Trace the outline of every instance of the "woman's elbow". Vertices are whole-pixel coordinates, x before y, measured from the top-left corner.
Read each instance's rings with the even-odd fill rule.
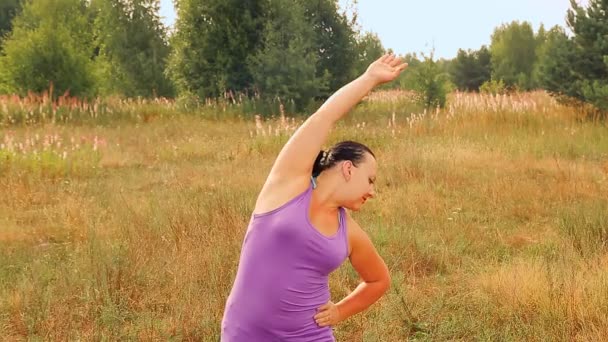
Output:
[[[389,274],[387,273],[385,277],[380,281],[380,288],[382,292],[382,296],[383,295],[390,289],[391,283],[391,278]]]

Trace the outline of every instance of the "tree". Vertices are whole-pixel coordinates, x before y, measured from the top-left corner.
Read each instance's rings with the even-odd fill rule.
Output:
[[[367,69],[369,65],[386,53],[386,51],[376,33],[366,32],[357,36],[356,43],[356,62],[354,68],[354,75],[362,75]]]
[[[532,27],[528,22],[519,23],[517,20],[507,25],[502,25],[495,30],[491,38],[491,61],[493,68],[493,73],[492,78],[498,80],[503,80],[507,86],[515,86],[521,89],[528,90],[534,86],[533,81],[531,77],[536,59],[536,41]]]
[[[97,67],[101,94],[120,94],[130,97],[141,96],[145,97],[166,96],[171,96],[173,92],[172,85],[164,73],[169,52],[166,29],[160,21],[158,0],[97,0],[92,3],[96,9],[95,23],[96,43],[98,48]]]
[[[582,92],[578,94],[571,94],[576,97],[591,103],[601,110],[608,112],[608,1],[602,0],[590,0],[587,8],[579,6],[575,1],[571,0],[571,8],[568,12],[567,22],[574,34],[573,41],[576,57],[570,65],[576,73]]]
[[[350,81],[355,75],[355,67],[357,63],[357,54],[356,35],[346,15],[338,12],[338,0],[298,0],[304,9],[304,13],[307,21],[312,27],[314,32],[314,49],[318,54],[317,58],[316,75],[319,78],[323,78],[327,73],[329,76],[329,82],[327,90],[322,92],[322,97],[329,97],[332,91],[341,87]]]
[[[0,3],[0,50],[1,48],[1,43],[5,36],[11,31],[12,27],[12,22],[13,18],[17,15],[21,8],[21,0],[3,0]]]
[[[13,20],[13,30],[4,43],[4,54],[0,59],[0,76],[4,85],[2,90],[6,92],[15,92],[23,95],[30,91],[41,92],[49,88],[51,83],[58,94],[66,92],[79,96],[93,95],[94,91],[95,81],[92,71],[91,29],[88,14],[87,4],[85,0],[39,0],[25,3],[22,12]]]
[[[418,57],[416,53],[409,53],[401,57],[404,62],[408,64],[407,70],[399,76],[398,80],[399,88],[404,89],[411,90],[415,90],[419,89],[418,70],[423,63]]]
[[[570,40],[563,28],[559,26],[555,26],[547,32],[545,41],[542,47],[539,51],[539,58],[536,70],[538,80],[541,87],[556,95],[563,96],[567,96],[582,99],[582,94],[579,82],[575,71],[570,66],[576,63],[577,56],[576,55],[574,42]]]
[[[304,16],[304,9],[299,3],[288,0],[271,0],[268,17],[264,30],[264,38],[262,42],[262,48],[254,55],[249,58],[248,65],[253,76],[255,87],[267,101],[279,98],[283,101],[294,100],[297,110],[302,110],[308,105],[310,101],[327,90],[329,76],[328,72],[321,76],[317,75],[316,68],[318,57],[313,39],[314,33]]]
[[[172,51],[169,59],[168,72],[180,93],[190,93],[203,98],[220,96],[225,90],[241,91],[249,91],[253,82],[253,77],[246,62],[250,56],[258,50],[262,39],[268,0],[178,0],[177,5],[178,18],[175,24],[176,31],[171,40]],[[289,8],[293,4],[284,4]]]
[[[450,70],[452,81],[459,90],[470,91],[478,91],[481,85],[490,80],[491,76],[491,55],[486,46],[482,46],[479,50],[475,51],[459,49],[457,56],[453,61]]]
[[[536,61],[533,67],[532,78],[532,83],[536,86],[542,86],[542,77],[540,68],[541,62],[545,57],[547,43],[549,36],[551,30],[547,31],[544,26],[544,24],[541,24],[538,31],[535,36],[536,44],[536,48],[535,52],[536,56]]]
[[[421,96],[420,98],[423,105],[428,108],[443,107],[445,106],[449,90],[449,77],[447,73],[443,72],[438,62],[434,60],[434,55],[432,51],[429,56],[424,56],[424,61],[418,65],[414,71],[409,71],[413,73],[415,82],[415,88]]]

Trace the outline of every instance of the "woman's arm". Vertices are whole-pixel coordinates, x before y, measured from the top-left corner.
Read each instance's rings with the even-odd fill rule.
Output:
[[[383,260],[377,252],[372,242],[367,235],[353,219],[349,218],[348,223],[350,237],[349,238],[352,248],[350,259],[352,265],[363,280],[356,288],[353,292],[336,304],[330,302],[319,308],[319,313],[314,316],[317,323],[321,326],[325,326],[334,325],[364,310],[381,298],[390,286],[390,277],[388,269]]]
[[[301,179],[305,188],[308,184],[314,161],[326,140],[332,126],[348,112],[354,106],[377,85],[394,80],[408,65],[392,55],[384,55],[369,66],[365,73],[336,92],[312,115],[299,127],[280,152],[270,172],[269,178],[279,183],[283,180],[290,180]]]
[[[387,54],[372,63],[364,74],[338,90],[312,115],[297,129],[280,151],[261,192],[259,197],[264,197],[268,194],[272,197],[275,189],[293,189],[289,192],[297,193],[305,189],[309,184],[314,162],[330,131],[334,124],[343,117],[366,95],[375,87],[380,84],[392,81],[408,66],[393,55]],[[280,202],[284,199],[277,199],[271,202]]]
[[[364,74],[340,89],[335,93],[313,114],[299,127],[280,152],[271,171],[271,175],[290,178],[301,176],[308,178],[311,173],[314,161],[326,140],[330,131],[334,124],[347,114],[354,106],[376,86],[377,82],[366,74]]]

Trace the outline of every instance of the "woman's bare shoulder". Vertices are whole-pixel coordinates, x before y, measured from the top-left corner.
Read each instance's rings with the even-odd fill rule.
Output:
[[[269,177],[263,186],[256,201],[255,207],[253,212],[258,215],[278,209],[308,189],[311,183],[310,177],[306,178],[300,177],[296,179],[287,180],[275,180]]]

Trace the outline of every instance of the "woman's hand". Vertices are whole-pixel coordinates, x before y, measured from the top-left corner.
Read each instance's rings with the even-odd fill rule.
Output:
[[[342,319],[338,308],[333,302],[329,301],[329,302],[325,304],[318,309],[318,313],[314,317],[317,324],[322,327],[335,325],[341,321]]]
[[[366,76],[374,80],[378,84],[380,84],[392,81],[396,79],[402,71],[406,69],[408,65],[407,63],[402,63],[402,60],[399,58],[395,58],[394,54],[386,54],[374,62],[370,65],[365,73]]]

